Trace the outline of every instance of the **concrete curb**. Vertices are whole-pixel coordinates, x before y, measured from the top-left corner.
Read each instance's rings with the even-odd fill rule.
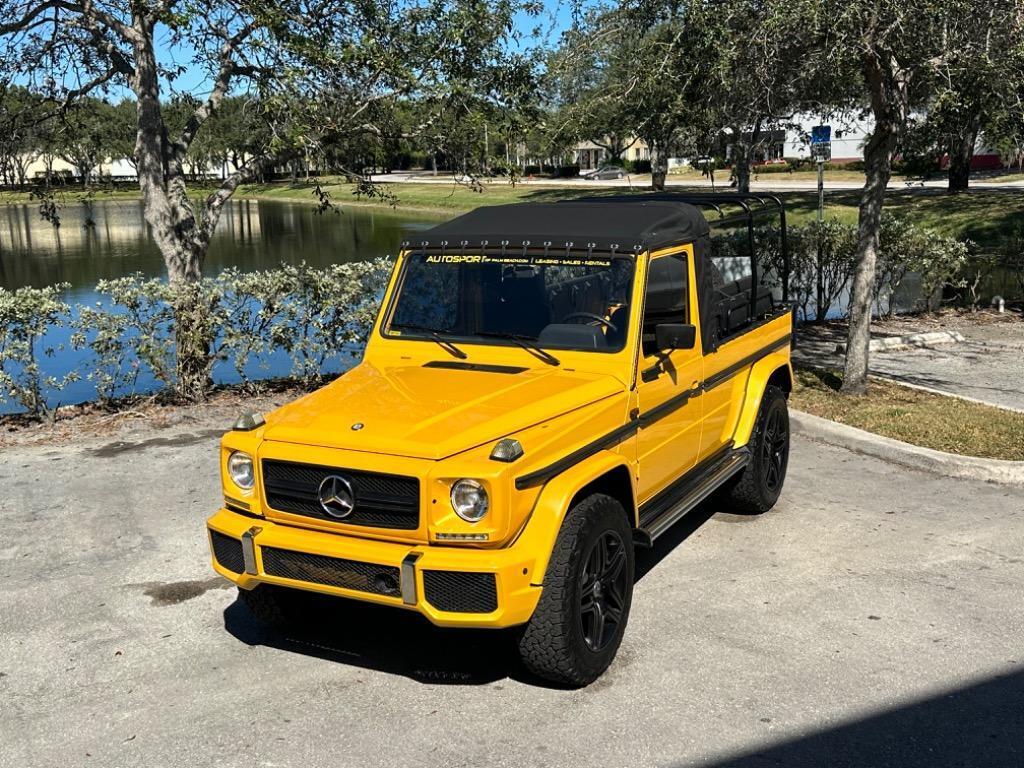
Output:
[[[962,343],[966,341],[965,337],[957,331],[935,331],[933,332],[922,332],[896,336],[872,338],[869,343],[869,352],[879,352],[903,350],[914,348],[931,348],[947,344]],[[836,353],[845,354],[847,345],[839,342],[836,346]]]
[[[1024,486],[1024,462],[987,459],[952,454],[916,446],[799,411],[791,410],[790,417],[792,433],[806,437],[900,465],[949,477],[955,477],[1013,486]]]

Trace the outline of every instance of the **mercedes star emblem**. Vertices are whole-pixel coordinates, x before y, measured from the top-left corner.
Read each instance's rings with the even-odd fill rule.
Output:
[[[350,515],[355,506],[355,494],[350,481],[342,476],[330,475],[323,480],[319,487],[318,496],[320,505],[326,514],[337,519],[343,519]]]

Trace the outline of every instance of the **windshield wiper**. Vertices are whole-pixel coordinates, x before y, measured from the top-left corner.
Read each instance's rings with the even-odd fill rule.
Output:
[[[537,338],[520,334],[483,331],[479,331],[472,334],[477,336],[509,340],[535,355],[544,362],[550,365],[556,366],[560,365],[560,360],[537,344]]]
[[[448,333],[454,332],[447,330],[439,331],[429,327],[415,324],[390,324],[389,329],[398,329],[424,333],[427,335],[447,352],[456,358],[464,360],[468,357],[467,353],[460,349],[451,342],[441,336],[441,332]]]

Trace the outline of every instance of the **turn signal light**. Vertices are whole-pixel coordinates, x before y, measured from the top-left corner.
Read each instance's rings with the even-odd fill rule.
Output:
[[[490,459],[508,463],[513,462],[524,455],[524,451],[519,441],[513,438],[506,438],[499,441],[494,447],[490,455]]]

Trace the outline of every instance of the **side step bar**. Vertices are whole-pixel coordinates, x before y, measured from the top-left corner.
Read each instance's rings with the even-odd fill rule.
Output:
[[[730,478],[745,467],[750,462],[750,453],[747,447],[736,449],[730,448],[706,461],[642,506],[640,510],[640,527],[634,531],[634,540],[638,545],[651,546],[656,539],[703,501]]]

